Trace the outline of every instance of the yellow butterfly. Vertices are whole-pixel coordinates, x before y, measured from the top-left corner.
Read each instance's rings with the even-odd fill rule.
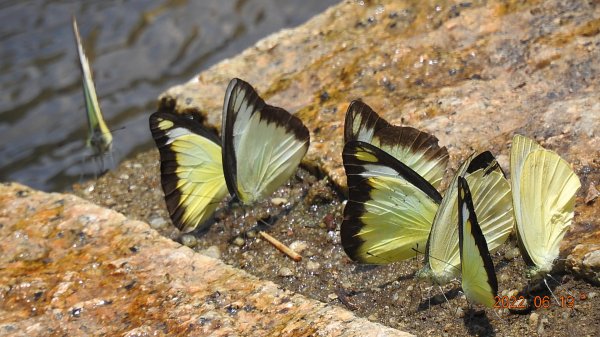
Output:
[[[88,129],[88,135],[86,141],[86,146],[92,149],[94,156],[101,156],[111,151],[112,145],[113,137],[104,120],[98,101],[92,76],[92,72],[81,42],[81,39],[75,17],[73,15],[72,22],[81,69],[83,76],[83,90],[85,105],[87,113]]]
[[[495,298],[497,296],[498,288],[497,278],[486,240],[478,222],[471,194],[467,180],[462,177],[458,177],[458,227],[461,268],[461,280],[462,288],[468,300],[484,305],[491,308],[496,303]]]
[[[573,219],[576,192],[581,185],[579,179],[567,162],[554,152],[543,148],[531,139],[520,135],[514,135],[510,159],[514,209],[517,235],[520,249],[525,261],[529,267],[528,276],[537,279],[542,278],[552,270],[554,262],[558,257],[560,244]]]

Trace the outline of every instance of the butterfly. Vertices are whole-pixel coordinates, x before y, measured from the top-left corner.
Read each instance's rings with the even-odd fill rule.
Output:
[[[113,137],[104,120],[98,101],[92,76],[92,72],[81,42],[81,39],[75,17],[73,15],[72,22],[73,28],[81,69],[83,76],[83,90],[85,105],[87,113],[88,129],[88,133],[86,141],[86,146],[92,149],[94,157],[101,157],[106,153],[110,152],[112,147]]]
[[[458,193],[458,180],[464,178],[468,183],[472,197],[475,212],[490,251],[495,251],[506,241],[513,227],[514,220],[510,186],[495,158],[488,150],[477,155],[471,155],[462,163],[451,182],[438,209],[430,231],[425,252],[425,266],[417,273],[418,277],[439,285],[446,284],[455,278],[459,272],[460,258],[458,231],[456,224],[459,220],[457,203]]]
[[[156,112],[150,116],[150,128],[160,154],[161,166],[161,181],[168,210],[175,225],[185,233],[198,228],[206,227],[220,201],[229,193],[243,204],[251,204],[271,194],[294,174],[309,146],[309,131],[299,119],[283,109],[265,104],[251,85],[239,79],[233,79],[229,84],[225,96],[222,120],[222,133],[220,139],[202,127],[200,121],[167,113]]]
[[[367,263],[388,263],[409,258],[414,255],[412,248],[419,244],[424,245],[427,239],[428,231],[437,207],[442,198],[435,187],[440,185],[448,160],[448,153],[445,147],[438,147],[438,138],[411,127],[401,126],[393,126],[383,119],[366,104],[360,101],[352,101],[348,108],[345,119],[343,161],[348,180],[349,194],[348,202],[344,209],[344,220],[341,227],[342,246],[349,257],[356,261]]]
[[[517,237],[522,256],[529,267],[528,276],[534,279],[545,277],[551,270],[555,261],[559,255],[560,244],[573,219],[574,214],[575,194],[581,185],[579,179],[568,163],[555,152],[545,149],[530,138],[519,135],[515,135],[513,139],[510,158],[512,188]]]
[[[458,176],[458,226],[461,269],[461,280],[462,288],[468,300],[484,305],[490,308],[494,306],[498,290],[497,278],[486,240],[478,222],[469,186],[466,179]]]
[[[344,143],[354,140],[366,142],[378,147],[415,171],[437,189],[441,184],[448,162],[448,152],[446,147],[439,147],[437,137],[409,126],[394,126],[382,118],[366,104],[362,101],[354,100],[349,106],[345,117],[344,136]]]

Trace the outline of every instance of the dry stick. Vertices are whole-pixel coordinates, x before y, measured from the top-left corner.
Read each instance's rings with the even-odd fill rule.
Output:
[[[302,258],[299,254],[288,247],[270,235],[262,231],[259,231],[259,234],[266,240],[274,246],[279,250],[295,261],[298,262],[302,260]]]

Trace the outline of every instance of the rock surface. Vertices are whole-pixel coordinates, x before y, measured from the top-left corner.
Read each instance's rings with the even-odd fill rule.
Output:
[[[0,335],[27,336],[64,335],[68,336],[115,335],[133,336],[196,335],[226,336],[230,335],[339,336],[379,335],[394,336],[410,336],[405,333],[372,323],[338,307],[327,305],[281,289],[271,282],[262,281],[215,259],[195,253],[190,249],[163,237],[145,223],[126,219],[122,214],[92,204],[72,195],[38,192],[18,184],[1,184],[0,189],[0,306]]]
[[[562,255],[569,256],[566,267],[593,282],[599,282],[600,264],[597,257],[600,233],[600,210],[597,199],[584,203],[590,184],[600,184],[600,9],[598,1],[518,1],[496,2],[420,1],[347,1],[328,10],[297,29],[282,31],[263,40],[237,57],[221,62],[183,85],[170,89],[161,96],[161,109],[179,112],[196,111],[206,116],[208,125],[219,126],[225,88],[232,77],[239,77],[251,82],[269,103],[283,107],[296,114],[306,123],[311,133],[311,147],[304,164],[324,172],[343,189],[345,181],[341,159],[343,118],[350,100],[361,98],[387,119],[396,124],[406,124],[432,132],[449,150],[453,168],[470,152],[489,149],[495,153],[504,169],[508,167],[508,154],[512,137],[516,132],[537,139],[542,145],[557,152],[573,165],[582,182],[582,187],[578,193],[574,225],[563,243]]]

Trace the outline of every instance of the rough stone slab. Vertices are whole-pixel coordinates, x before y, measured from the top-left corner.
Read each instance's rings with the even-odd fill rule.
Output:
[[[566,265],[585,278],[600,274],[600,259],[589,259],[584,266],[583,257],[598,251],[600,232],[600,210],[598,199],[588,203],[583,202],[591,186],[600,184],[600,17],[600,3],[596,1],[497,1],[475,2],[451,1],[347,1],[331,8],[302,26],[292,30],[285,30],[264,39],[238,56],[217,64],[185,84],[171,88],[162,95],[162,108],[178,112],[199,111],[207,117],[207,124],[219,126],[225,88],[232,77],[240,77],[252,83],[269,103],[281,106],[298,115],[311,130],[311,146],[304,162],[326,173],[340,187],[345,188],[345,177],[341,161],[343,117],[351,99],[361,98],[387,119],[396,124],[404,123],[434,133],[449,150],[453,168],[472,151],[492,150],[504,168],[508,168],[510,142],[515,132],[536,138],[544,146],[557,152],[573,165],[582,182],[582,187],[578,193],[574,225],[563,243],[563,256],[569,255],[578,246]]]
[[[195,336],[207,335],[216,336],[410,336],[405,333],[356,317],[349,311],[315,301],[279,288],[274,283],[262,281],[244,272],[225,265],[218,260],[195,253],[191,250],[159,235],[145,223],[126,219],[122,214],[97,206],[72,195],[40,192],[18,184],[1,184],[0,190],[0,335],[23,336],[46,336],[50,335],[79,336],[95,335],[150,336],[176,335]]]

